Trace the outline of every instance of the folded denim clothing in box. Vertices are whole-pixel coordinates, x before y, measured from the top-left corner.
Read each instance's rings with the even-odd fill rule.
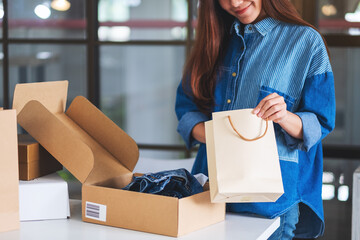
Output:
[[[145,193],[149,193],[180,198],[190,196],[198,193],[203,192],[203,188],[196,178],[192,175],[185,169],[181,168],[182,169],[163,171],[155,173],[150,173],[137,177],[134,176],[132,182],[122,189],[127,190]]]

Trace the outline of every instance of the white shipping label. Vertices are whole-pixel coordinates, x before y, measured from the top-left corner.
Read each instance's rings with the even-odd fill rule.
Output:
[[[93,219],[101,221],[106,222],[106,205],[99,204],[91,202],[86,202],[85,215],[86,219],[87,218]]]

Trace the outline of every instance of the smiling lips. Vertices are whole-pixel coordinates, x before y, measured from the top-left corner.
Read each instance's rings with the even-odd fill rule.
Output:
[[[250,5],[242,9],[235,11],[238,15],[240,15],[246,12],[251,5],[252,4],[248,4]]]

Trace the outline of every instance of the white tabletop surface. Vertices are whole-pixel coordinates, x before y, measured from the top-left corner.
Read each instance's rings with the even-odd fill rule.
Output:
[[[20,226],[20,230],[0,233],[0,240],[65,240],[69,239],[80,240],[118,240],[122,239],[127,240],[150,240],[175,239],[175,238],[135,231],[101,225],[82,222],[81,217],[81,200],[70,200],[71,214],[72,215],[70,219],[57,220],[37,221],[21,222]],[[226,221],[221,222],[191,233],[179,238],[179,239],[190,240],[214,239],[218,240],[227,239],[242,239],[246,240],[259,239],[267,239],[278,227],[280,223],[280,219],[267,219],[226,213]]]
[[[20,222],[20,230],[2,233],[0,233],[0,240],[96,240],[170,240],[175,238],[124,229],[82,222],[81,217],[81,200],[70,200],[71,219]],[[178,238],[182,240],[210,240],[214,239],[219,240],[243,240],[259,240],[266,239],[277,229],[280,224],[280,218],[268,219],[227,213],[225,221],[207,227]],[[140,158],[134,172],[146,173],[179,168],[185,168],[190,171],[195,158],[183,159],[171,159],[171,160],[144,158]]]

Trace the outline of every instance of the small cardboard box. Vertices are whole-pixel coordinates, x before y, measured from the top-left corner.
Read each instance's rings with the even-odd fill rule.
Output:
[[[65,219],[70,216],[68,186],[66,181],[61,178],[57,173],[55,173],[38,178],[31,181],[19,181],[19,205],[20,221],[46,220],[55,219]]]
[[[0,113],[0,232],[14,230],[19,228],[19,207],[18,162],[17,139],[17,135],[16,110],[1,110]]]
[[[18,123],[75,176],[82,184],[82,215],[83,221],[171,236],[180,236],[201,228],[225,220],[225,203],[214,204],[210,202],[210,194],[208,190],[202,193],[181,199],[122,190],[132,179],[132,172],[138,160],[139,152],[135,141],[86,99],[82,97],[75,98],[65,113],[68,81],[53,82],[18,84],[15,89],[13,106],[18,112]]]
[[[19,164],[19,179],[26,181],[35,179],[63,169],[62,165],[50,154],[37,142],[30,135],[26,134],[19,134],[18,137],[18,142]]]

